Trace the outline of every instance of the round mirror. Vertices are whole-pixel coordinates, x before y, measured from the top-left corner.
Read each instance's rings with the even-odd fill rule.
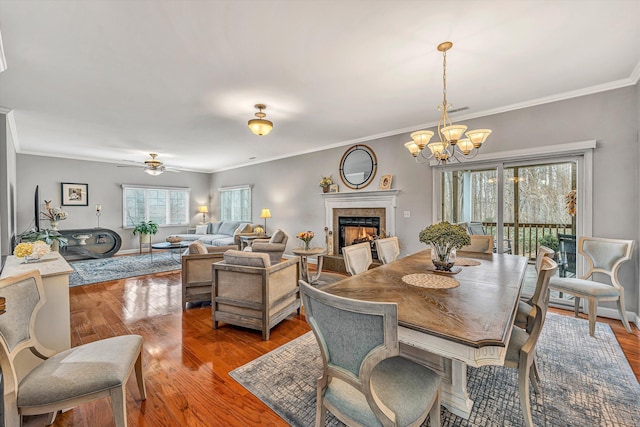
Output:
[[[339,167],[341,179],[346,186],[353,189],[360,189],[369,185],[375,176],[377,169],[377,160],[375,154],[372,149],[365,145],[354,145],[347,150],[341,159]]]

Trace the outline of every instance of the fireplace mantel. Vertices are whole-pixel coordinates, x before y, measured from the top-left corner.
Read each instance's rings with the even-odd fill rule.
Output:
[[[333,217],[333,209],[356,208],[385,208],[386,231],[391,235],[396,235],[395,224],[397,202],[397,198],[400,190],[380,190],[378,191],[358,191],[339,193],[323,193],[322,196],[324,200],[325,208],[325,223],[329,230],[334,230]]]

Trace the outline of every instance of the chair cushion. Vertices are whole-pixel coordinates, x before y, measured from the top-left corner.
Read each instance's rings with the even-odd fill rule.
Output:
[[[558,278],[554,277],[549,282],[549,287],[556,290],[576,295],[583,295],[599,297],[615,297],[619,296],[619,292],[616,288],[609,284],[576,278]]]
[[[204,254],[208,253],[207,249],[205,245],[202,241],[198,240],[189,244],[189,251],[188,249],[189,254]]]
[[[396,413],[397,425],[409,425],[415,422],[425,410],[429,408],[437,391],[441,381],[440,377],[432,370],[402,357],[393,357],[384,360],[375,367],[372,373],[372,381],[373,387],[381,401]],[[341,412],[366,426],[381,426],[363,395],[344,382],[334,378],[326,390],[325,399],[332,403]]]
[[[262,253],[251,252],[247,252],[236,250],[229,250],[224,253],[224,257],[225,263],[233,265],[249,266],[254,267],[261,267],[263,268],[271,266],[270,258],[268,254]]]
[[[278,229],[272,236],[269,241],[269,243],[281,243],[286,235],[283,230]]]
[[[40,406],[70,399],[117,387],[126,381],[142,345],[143,339],[140,335],[126,335],[101,340],[70,349],[60,353],[46,360],[30,372],[21,382],[18,389],[17,402],[19,407]]]

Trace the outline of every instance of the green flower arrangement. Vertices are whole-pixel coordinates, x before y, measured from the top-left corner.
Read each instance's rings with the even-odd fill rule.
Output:
[[[331,176],[323,176],[320,181],[319,184],[320,187],[328,187],[333,184],[333,182],[331,178]]]
[[[442,222],[432,225],[426,228],[419,233],[419,240],[424,243],[431,245],[432,258],[437,269],[442,270],[449,271],[453,265],[449,258],[453,249],[459,249],[470,244],[471,240],[464,227],[446,222]]]

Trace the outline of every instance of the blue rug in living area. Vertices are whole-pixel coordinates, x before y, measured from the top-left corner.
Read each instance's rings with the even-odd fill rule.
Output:
[[[537,358],[542,378],[541,391],[539,395],[531,390],[531,409],[535,426],[601,426],[640,427],[640,386],[609,325],[597,323],[596,338],[588,336],[588,321],[549,313],[537,346]],[[322,372],[322,362],[318,345],[311,331],[304,335],[230,372],[231,376],[292,426],[299,427],[313,426],[315,421],[316,383]],[[519,400],[517,370],[498,366],[485,366],[480,368],[469,367],[467,371],[468,391],[474,403],[469,420],[459,417],[441,407],[441,426],[474,426],[483,427],[522,426],[523,420]],[[326,425],[330,427],[344,426],[329,412]],[[427,420],[421,427],[429,425]]]
[[[107,258],[76,261],[68,263],[75,271],[69,275],[70,287],[126,278],[182,269],[179,260],[179,256],[168,251],[150,254],[122,256]]]

